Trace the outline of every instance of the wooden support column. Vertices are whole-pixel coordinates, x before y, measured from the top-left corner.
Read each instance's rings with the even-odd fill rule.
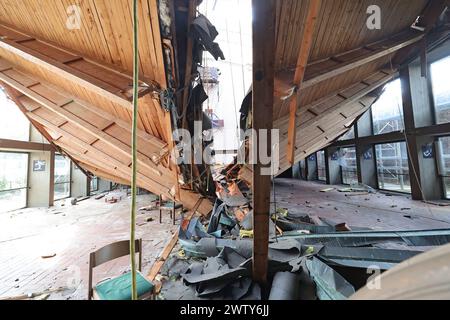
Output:
[[[265,284],[267,280],[269,227],[270,210],[271,176],[262,174],[261,170],[267,167],[261,163],[260,153],[271,155],[271,130],[273,126],[274,82],[275,38],[276,12],[275,0],[253,0],[253,127],[258,137],[258,142],[255,147],[256,151],[253,168],[253,184],[254,235],[253,254],[253,279],[261,284]],[[267,129],[267,144],[260,143],[261,137],[260,130]],[[258,150],[261,145],[265,146],[268,150]]]
[[[288,144],[287,157],[290,165],[294,165],[295,159],[296,132],[297,124],[297,116],[300,94],[300,88],[303,81],[313,41],[313,37],[315,30],[316,23],[320,8],[321,0],[310,0],[307,19],[305,25],[297,63],[295,70],[295,72],[293,84],[296,91],[290,103],[290,112],[288,132]]]

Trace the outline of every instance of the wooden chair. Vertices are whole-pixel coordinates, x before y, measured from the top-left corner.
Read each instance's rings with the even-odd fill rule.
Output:
[[[181,209],[181,212],[185,211],[182,204],[177,204],[175,201],[166,203],[167,204],[163,204],[162,195],[160,195],[159,198],[159,216],[160,224],[162,224],[162,212],[165,211],[169,211],[174,226],[176,223],[176,211]]]
[[[121,276],[101,281],[94,288],[92,284],[93,278],[93,269],[105,263],[130,254],[130,240],[113,243],[94,252],[90,253],[89,264],[88,295],[88,300],[96,299],[97,300],[127,300],[131,299],[131,271]],[[139,253],[138,264],[138,270],[137,279],[139,299],[142,300],[153,298],[154,294],[154,285],[149,281],[140,273],[142,268],[142,239],[138,239],[135,243],[136,252]],[[107,294],[102,292],[106,290]]]

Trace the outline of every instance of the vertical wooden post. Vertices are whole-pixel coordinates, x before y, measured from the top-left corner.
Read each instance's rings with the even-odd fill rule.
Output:
[[[271,176],[261,174],[261,169],[268,167],[262,164],[259,155],[262,151],[271,156],[272,147],[271,138],[271,130],[273,126],[274,80],[275,42],[276,8],[274,0],[253,0],[253,126],[254,132],[258,135],[257,144],[255,148],[256,151],[253,168],[253,184],[254,235],[253,254],[253,279],[263,285],[267,280],[270,204],[271,182]],[[260,150],[260,140],[264,139],[260,133],[262,129],[267,129],[267,150]]]

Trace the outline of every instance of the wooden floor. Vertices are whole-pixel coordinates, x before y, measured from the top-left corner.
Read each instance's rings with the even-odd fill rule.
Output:
[[[90,199],[72,207],[68,201],[66,206],[49,209],[28,209],[12,213],[0,214],[0,297],[14,296],[63,287],[70,289],[51,295],[49,299],[86,299],[87,293],[88,259],[89,253],[107,244],[129,238],[129,200],[125,197],[121,202],[114,204],[105,203],[104,199],[100,200]],[[137,215],[137,236],[143,239],[143,270],[145,275],[157,257],[171,237],[174,230],[168,212],[164,217],[163,224],[159,225],[159,215],[158,210]],[[94,281],[98,281],[111,276],[118,275],[129,269],[129,258],[125,257],[99,267],[96,270]],[[145,195],[138,197],[138,207],[149,205],[153,197]],[[42,256],[50,256],[56,254],[53,258],[43,259]],[[154,218],[154,222],[146,222],[149,217]]]
[[[50,299],[86,299],[87,264],[89,253],[107,244],[120,240],[127,239],[129,234],[128,205],[129,200],[126,198],[117,204],[108,204],[101,200],[90,199],[75,206],[68,205],[51,209],[29,209],[0,215],[0,297],[18,295],[66,286],[71,289],[52,295]],[[323,193],[319,190],[330,187],[317,183],[283,179],[279,179],[276,183],[277,206],[287,208],[292,212],[298,212],[327,218],[338,223],[345,222],[353,226],[368,227],[380,230],[405,230],[450,228],[450,207],[441,207],[412,201],[406,196],[387,196],[383,193],[359,196],[347,196],[337,191]],[[137,227],[138,236],[144,240],[143,268],[146,273],[175,230],[167,213],[163,225],[159,224],[157,211],[138,214]],[[125,258],[99,268],[95,281],[119,274],[128,269],[129,260]],[[138,200],[139,206],[146,206],[152,201],[152,196],[140,196]],[[53,258],[43,259],[42,256],[57,254]],[[154,222],[146,222],[149,217],[153,218]]]
[[[345,188],[345,186],[331,186],[319,183],[287,179],[277,179],[275,187],[277,207],[286,208],[291,212],[295,212],[327,218],[337,223],[345,222],[349,225],[357,227],[368,227],[377,230],[414,230],[450,228],[450,206],[444,207],[424,203],[420,201],[412,201],[408,195],[389,195],[380,192],[375,194],[357,196],[356,194],[338,192],[337,189]],[[324,193],[320,190],[336,187],[336,190]]]

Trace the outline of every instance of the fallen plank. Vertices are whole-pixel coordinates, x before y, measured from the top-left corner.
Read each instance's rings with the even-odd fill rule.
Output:
[[[157,260],[152,267],[147,277],[150,281],[154,281],[167,260],[178,241],[179,232],[177,231],[172,237],[166,246]],[[185,218],[183,222],[187,221],[189,222],[193,217],[200,206],[204,198],[200,198],[197,202],[193,210],[188,213]]]
[[[151,269],[150,272],[147,277],[150,281],[154,281],[156,277],[159,273],[167,259],[171,253],[178,241],[178,232],[179,231],[175,232],[172,238],[166,246],[158,259],[154,264]]]

